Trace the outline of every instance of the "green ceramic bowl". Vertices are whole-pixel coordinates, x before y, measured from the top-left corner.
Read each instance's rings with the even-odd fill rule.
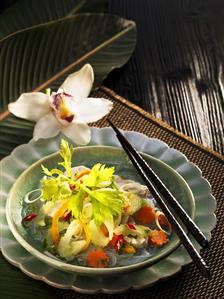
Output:
[[[11,231],[17,240],[27,251],[40,260],[55,268],[68,272],[72,272],[90,275],[97,275],[125,273],[149,266],[157,262],[165,257],[175,250],[179,246],[179,241],[177,237],[174,233],[171,235],[170,242],[158,250],[150,256],[146,256],[145,260],[125,266],[103,269],[95,269],[72,264],[61,260],[47,254],[41,249],[41,245],[29,235],[27,231],[22,224],[22,215],[21,215],[23,200],[26,194],[30,191],[39,187],[40,180],[43,176],[41,168],[41,163],[51,169],[61,160],[58,152],[45,157],[28,167],[18,178],[11,189],[7,202],[6,209],[7,220]],[[122,149],[110,146],[89,146],[87,147],[76,147],[73,156],[73,166],[81,165],[85,165],[89,167],[93,166],[96,162],[104,163],[109,166],[116,166],[116,173],[128,178],[141,182],[141,179]],[[192,192],[183,178],[178,173],[165,163],[147,154],[143,154],[144,158],[158,175],[191,217],[194,218],[195,210],[195,204]]]

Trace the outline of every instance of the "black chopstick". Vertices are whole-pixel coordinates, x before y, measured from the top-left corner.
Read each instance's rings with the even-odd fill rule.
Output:
[[[138,161],[138,162],[146,173],[148,177],[151,181],[157,188],[159,192],[163,197],[170,205],[177,214],[178,216],[185,225],[189,231],[194,237],[197,241],[202,247],[207,248],[209,244],[208,240],[207,239],[199,228],[189,216],[179,203],[167,188],[157,175],[145,161],[141,156],[121,133],[112,122],[108,119],[108,121],[118,136],[122,139],[122,143],[120,144],[125,144],[128,149],[135,157]]]
[[[177,221],[164,201],[153,183],[149,180],[148,173],[148,169],[146,173],[140,163],[141,159],[147,165],[142,156],[140,161],[139,159],[139,155],[132,146],[131,147],[131,152],[129,146],[130,144],[116,127],[108,118],[110,124],[116,133],[119,140],[123,148],[129,157],[138,172],[142,178],[145,182],[147,186],[158,203],[180,239],[182,243],[188,252],[195,264],[203,275],[203,276],[208,277],[210,276],[210,272],[208,267],[200,255],[197,251],[192,243],[180,225]],[[136,154],[137,153],[137,157]]]

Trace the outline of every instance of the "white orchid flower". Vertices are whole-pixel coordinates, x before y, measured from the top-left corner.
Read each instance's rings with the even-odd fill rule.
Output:
[[[68,76],[57,92],[50,95],[44,93],[38,92],[23,93],[15,102],[9,104],[9,111],[16,116],[25,119],[36,122],[33,135],[34,140],[36,141],[41,138],[50,138],[56,136],[61,132],[77,144],[83,145],[89,143],[91,137],[90,130],[87,124],[93,122],[97,121],[110,112],[112,108],[112,102],[103,98],[87,98],[91,90],[93,84],[94,78],[93,70],[90,64],[86,64],[78,71]]]

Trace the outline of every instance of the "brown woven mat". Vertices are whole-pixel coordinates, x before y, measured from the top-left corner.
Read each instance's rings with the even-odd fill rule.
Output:
[[[131,291],[127,293],[118,295],[108,295],[104,294],[92,295],[87,295],[79,294],[73,291],[56,290],[59,298],[67,299],[108,298],[131,298],[139,299],[148,298],[168,298],[172,299],[203,298],[210,299],[224,298],[224,157],[198,144],[189,138],[178,132],[166,124],[156,119],[138,107],[123,99],[107,88],[101,87],[98,91],[94,93],[94,96],[107,98],[114,102],[114,107],[110,116],[116,125],[123,129],[141,132],[150,137],[158,138],[165,142],[171,147],[180,151],[186,155],[188,159],[200,167],[204,177],[208,179],[211,184],[213,194],[216,198],[217,202],[217,208],[216,212],[217,218],[217,225],[212,234],[212,239],[210,247],[203,256],[205,260],[211,268],[212,278],[208,280],[202,277],[193,265],[186,266],[175,278],[172,278],[165,282],[159,283],[152,287],[139,291]],[[108,126],[105,119],[104,119],[95,124],[100,127]]]

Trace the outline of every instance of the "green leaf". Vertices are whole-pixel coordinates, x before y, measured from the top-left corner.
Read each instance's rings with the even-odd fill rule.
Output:
[[[11,116],[0,122],[0,158],[2,158],[8,154],[17,146],[24,143],[28,143],[32,136],[33,132],[33,123],[30,122],[26,120],[19,119],[13,116]]]
[[[117,215],[117,213],[114,213],[112,209],[110,207],[106,206],[98,201],[96,198],[92,197],[91,196],[91,200],[93,207],[93,217],[96,225],[99,226],[107,220],[111,219],[113,222],[113,216]]]
[[[59,153],[61,157],[62,157],[64,161],[63,162],[59,162],[58,164],[63,166],[66,171],[68,176],[71,177],[72,177],[72,168],[71,170],[72,162],[72,156],[74,149],[74,148],[71,144],[69,147],[69,143],[66,140],[62,139],[61,142],[60,147],[60,151]]]
[[[79,190],[77,193],[71,196],[69,202],[68,206],[68,210],[70,210],[72,211],[72,215],[78,219],[82,210],[83,206],[84,194],[86,193],[82,190]]]
[[[71,170],[72,163],[71,158],[72,160],[72,156],[74,149],[72,145],[69,146],[69,144],[66,140],[62,139],[61,141],[59,154],[63,158],[64,162],[59,162],[58,165],[62,165],[67,173],[67,176],[60,170],[55,168],[51,170],[50,170],[46,167],[43,165],[41,165],[43,172],[49,177],[45,177],[41,180],[43,196],[42,196],[44,200],[52,200],[63,199],[71,196],[72,192],[69,185],[69,179],[68,177],[72,177],[72,168]],[[58,175],[54,178],[53,176],[54,174]]]
[[[59,191],[58,180],[53,178],[49,179],[45,178],[46,179],[41,180],[42,188],[42,196],[44,200],[56,200],[55,195],[58,195]]]
[[[122,203],[123,203],[122,199],[120,195],[120,191],[112,189],[106,188],[104,188],[96,190],[90,192],[91,199],[92,197],[95,199],[104,206],[110,209],[110,214],[115,215],[119,214],[121,212],[122,208]]]
[[[93,207],[93,213],[94,219],[96,224],[99,225],[106,219],[109,217],[116,216],[121,213],[123,204],[123,201],[120,190],[109,188],[104,188],[93,190],[91,190],[83,184],[82,185],[81,183],[80,188],[87,193],[92,203]]]
[[[53,176],[55,174],[64,176],[63,175],[65,174],[60,170],[55,168],[51,170],[50,170],[46,167],[43,165],[41,165],[41,167],[45,175],[46,174],[48,176]]]
[[[37,0],[22,0],[18,1],[1,14],[0,23],[0,39],[1,39],[8,35],[20,30],[40,24],[62,18],[66,16],[73,15],[79,13],[92,12],[96,13],[104,11],[106,6],[106,0]]]
[[[104,218],[102,212],[102,206],[96,199],[92,198],[91,200],[93,207],[93,217],[96,224],[96,225],[100,226],[103,222]]]
[[[64,180],[60,177],[55,178],[53,177],[49,178],[45,178],[41,180],[42,190],[43,193],[42,194],[43,199],[48,201],[53,200],[53,201],[57,200],[61,200],[70,197],[72,193],[68,182]]]
[[[17,99],[22,92],[27,92],[32,90],[39,91],[50,87],[54,92],[58,88],[69,74],[79,69],[86,63],[90,63],[93,67],[95,75],[95,84],[100,84],[111,70],[126,63],[130,57],[134,49],[136,40],[136,32],[135,23],[116,16],[97,14],[79,14],[81,15],[72,16],[45,24],[36,26],[9,36],[0,42],[0,109],[5,110],[9,102]],[[32,137],[33,125],[31,122],[25,121],[12,116],[5,118],[0,113],[0,118],[5,119],[0,122],[0,142],[2,145],[0,151],[0,157],[6,155],[18,144],[25,143]]]
[[[28,92],[34,90],[39,91],[49,87],[55,92],[69,74],[80,69],[86,63],[90,63],[93,67],[95,75],[95,84],[99,84],[113,68],[122,66],[129,58],[135,46],[135,23],[115,16],[96,14],[80,14],[49,23],[36,26],[12,35],[0,42],[0,82],[1,86],[0,93],[0,109],[6,109],[8,103],[17,99],[22,92]]]
[[[99,163],[96,163],[92,168],[89,174],[84,180],[83,182],[86,186],[91,187],[96,187],[101,188],[109,186],[112,183],[113,179],[113,175],[115,171],[115,168],[113,167],[106,167],[106,166]]]

